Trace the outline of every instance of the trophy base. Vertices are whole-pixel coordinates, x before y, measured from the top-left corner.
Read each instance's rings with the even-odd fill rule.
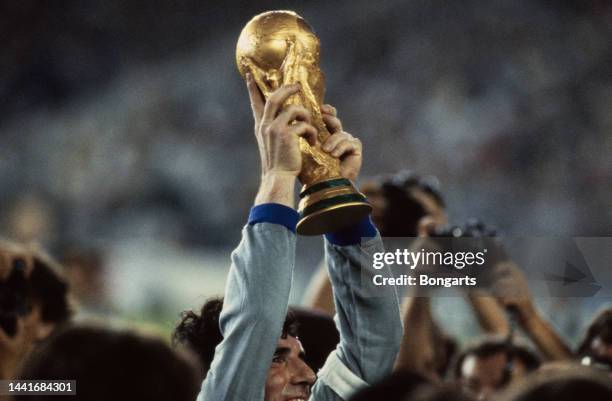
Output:
[[[300,219],[297,224],[296,230],[298,234],[306,236],[320,235],[326,233],[335,232],[358,222],[370,213],[372,208],[363,194],[358,191],[349,180],[342,178],[333,178],[324,181],[320,181],[304,187],[300,195],[301,200],[299,206]]]

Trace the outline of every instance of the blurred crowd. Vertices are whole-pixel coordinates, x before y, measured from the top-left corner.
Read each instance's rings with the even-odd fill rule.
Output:
[[[219,344],[224,338],[219,328],[224,298],[210,298],[200,308],[184,311],[173,331],[171,344],[159,334],[143,328],[117,329],[108,316],[82,322],[74,318],[75,308],[88,308],[86,301],[100,307],[100,260],[95,253],[67,253],[62,267],[40,249],[5,241],[0,248],[0,379],[49,380],[76,380],[82,400],[125,399],[160,399],[193,400],[199,390],[199,384],[211,368]],[[489,285],[464,293],[465,301],[478,321],[479,333],[463,346],[455,334],[438,324],[447,317],[430,308],[436,291],[425,287],[410,288],[404,295],[402,314],[404,331],[392,374],[351,396],[350,400],[384,400],[391,401],[442,400],[573,401],[584,395],[594,400],[612,400],[612,305],[603,303],[576,345],[571,345],[536,305],[524,275],[511,256],[497,251],[497,257],[489,262]],[[410,249],[441,249],[441,238],[449,235],[447,210],[443,195],[432,181],[407,172],[364,182],[362,189],[373,206],[372,219],[384,237],[404,237]],[[303,357],[311,372],[319,371],[340,340],[333,317],[335,313],[334,290],[324,267],[313,277],[301,307],[291,307],[283,331],[284,335],[299,338],[306,353]],[[492,232],[481,223],[472,223],[463,232],[466,237],[490,236]],[[27,399],[48,399],[43,396],[29,395]],[[150,386],[152,380],[163,385]]]
[[[235,43],[243,24],[254,14],[273,7],[294,8],[310,22],[321,39],[323,71],[327,74],[327,100],[338,108],[348,129],[363,138],[367,151],[366,176],[407,167],[437,176],[449,189],[449,205],[459,220],[477,215],[510,233],[589,235],[608,234],[612,226],[610,177],[611,123],[608,108],[612,94],[609,10],[608,1],[469,1],[459,4],[443,1],[288,2],[276,3],[239,2],[240,7],[213,5],[198,1],[158,2],[152,7],[129,1],[111,5],[94,1],[42,3],[29,1],[5,4],[0,25],[10,46],[2,48],[3,73],[0,77],[0,184],[3,205],[17,207],[29,196],[44,202],[50,220],[60,227],[49,240],[55,245],[78,240],[140,235],[198,245],[230,247],[238,237],[223,228],[240,226],[258,177],[251,167],[256,161],[247,97],[234,63]],[[1,212],[6,219],[9,207]]]
[[[608,236],[612,231],[612,11],[609,0],[448,1],[237,2],[233,5],[198,1],[119,2],[27,0],[0,5],[0,31],[7,41],[0,54],[0,235],[9,240],[0,244],[0,378],[76,378],[99,399],[119,398],[103,392],[91,378],[107,377],[124,390],[125,399],[194,399],[220,338],[214,328],[224,300],[206,298],[222,295],[230,249],[237,242],[259,181],[257,154],[246,92],[234,62],[235,43],[242,26],[254,14],[273,8],[293,8],[311,23],[322,42],[322,66],[327,78],[327,100],[336,106],[347,130],[361,137],[365,150],[363,176],[375,177],[360,185],[374,208],[372,217],[383,236],[422,237],[432,247],[436,230],[477,217],[511,235]],[[500,260],[489,293],[459,294],[466,302],[438,299],[426,292],[406,293],[402,309],[405,331],[394,374],[355,396],[353,400],[573,400],[588,393],[594,399],[611,400],[612,310],[606,299],[535,299],[515,260]],[[316,371],[337,343],[331,287],[324,270],[316,268],[320,252],[300,253],[292,302],[310,368]],[[139,383],[163,382],[148,394],[126,390]],[[115,369],[118,358],[125,362],[125,371]],[[306,249],[320,244],[303,238]],[[125,372],[140,372],[127,382]],[[180,317],[177,311],[197,305]],[[93,318],[99,323],[73,324]]]
[[[251,133],[248,99],[234,61],[235,42],[243,25],[252,15],[270,8],[294,8],[310,22],[322,41],[322,67],[327,77],[327,100],[337,107],[348,131],[362,138],[366,151],[364,177],[406,168],[436,176],[447,190],[448,209],[459,222],[474,217],[490,222],[510,236],[544,235],[597,236],[611,232],[612,128],[608,110],[612,96],[610,8],[607,1],[462,1],[390,1],[378,2],[238,2],[235,7],[198,1],[158,2],[153,6],[130,1],[110,5],[96,1],[12,2],[2,5],[0,26],[7,44],[2,51],[0,82],[0,215],[4,236],[26,242],[35,239],[57,255],[79,248],[93,250],[110,266],[106,273],[114,309],[157,322],[171,319],[173,309],[183,302],[197,302],[198,287],[206,286],[205,296],[213,296],[223,288],[224,255],[235,244],[258,181],[257,156]],[[147,281],[151,269],[167,277],[189,277],[187,298],[176,299],[174,289]],[[313,258],[302,254],[293,301],[298,302],[311,274]],[[205,265],[214,282],[198,282],[195,265]],[[584,320],[576,324],[560,322],[567,335],[576,336]],[[564,306],[579,316],[573,304]]]

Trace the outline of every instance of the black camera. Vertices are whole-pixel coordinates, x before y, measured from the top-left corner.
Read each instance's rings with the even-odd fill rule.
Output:
[[[453,238],[469,238],[498,237],[498,232],[493,227],[488,226],[478,219],[470,219],[463,227],[459,226],[447,226],[439,228],[431,235],[432,237]]]
[[[471,219],[463,226],[450,225],[436,229],[429,237],[435,238],[440,245],[444,248],[456,246],[465,247],[467,250],[475,252],[486,249],[489,254],[488,259],[495,262],[508,258],[500,240],[500,236],[497,230],[477,219]],[[452,241],[452,239],[464,239],[461,241]]]
[[[13,337],[17,331],[17,318],[27,315],[29,311],[28,292],[28,282],[26,276],[26,261],[20,258],[17,258],[12,261],[11,270],[7,279],[0,282],[0,327],[8,336]]]

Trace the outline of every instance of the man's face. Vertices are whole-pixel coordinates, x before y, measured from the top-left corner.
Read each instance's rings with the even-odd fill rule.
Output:
[[[461,374],[460,381],[462,386],[468,391],[476,395],[478,400],[489,400],[493,394],[504,387],[508,383],[504,383],[504,369],[507,363],[507,354],[500,352],[489,356],[481,357],[473,355],[468,355],[463,361],[461,368]],[[510,383],[517,378],[523,377],[527,373],[525,365],[519,360],[515,358],[513,362]]]
[[[304,355],[304,351],[300,342],[297,338],[288,335],[286,338],[280,338],[268,374],[265,387],[265,401],[306,401],[310,395],[310,388],[314,384],[316,377],[313,371],[303,360]]]

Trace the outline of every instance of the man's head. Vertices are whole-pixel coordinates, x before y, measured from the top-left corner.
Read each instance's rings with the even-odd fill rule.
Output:
[[[501,401],[564,401],[587,400],[591,401],[612,399],[612,385],[610,379],[602,373],[595,370],[577,365],[579,366],[567,366],[562,369],[547,369],[536,372],[528,377],[518,385],[510,387],[500,395],[497,399]]]
[[[160,339],[142,336],[128,331],[118,331],[100,327],[88,326],[73,326],[55,333],[36,350],[25,363],[19,379],[26,380],[76,380],[76,389],[79,400],[88,401],[159,400],[194,401],[199,390],[200,379],[194,366],[189,360],[174,351]],[[39,395],[20,396],[24,401],[33,400],[47,400],[49,396]]]
[[[442,384],[421,386],[409,397],[404,398],[402,401],[474,401],[475,399],[472,395],[465,392],[455,384],[449,383]]]
[[[587,364],[603,368],[609,372],[612,371],[612,309],[608,308],[600,312],[589,326],[583,339],[578,348],[578,353]]]
[[[509,344],[506,340],[488,339],[468,348],[459,355],[455,364],[454,373],[455,378],[464,388],[477,396],[479,400],[487,400],[490,396],[515,380],[523,377],[533,370],[537,369],[540,363],[539,358],[532,352],[525,347]]]
[[[391,176],[387,176],[364,183],[361,190],[367,197],[373,208],[372,217],[382,236],[391,237],[417,237],[418,226],[424,217],[428,217],[436,226],[444,226],[447,222],[445,204],[439,191],[437,181],[431,178],[427,179],[409,172],[401,172]]]
[[[403,401],[411,398],[418,389],[424,386],[429,386],[430,382],[426,377],[418,372],[399,370],[384,378],[378,382],[364,388],[355,393],[350,399],[350,401],[368,401],[372,400]]]
[[[310,395],[310,389],[316,378],[314,373],[310,367],[304,362],[304,351],[301,343],[297,337],[288,333],[286,336],[279,338],[277,345],[268,374],[265,386],[265,401],[272,401],[307,400]]]
[[[304,361],[305,354],[297,335],[297,325],[293,314],[289,312],[284,323],[281,336],[278,340],[276,349],[271,361],[265,385],[265,401],[284,401],[300,399],[308,399],[311,387],[315,380],[315,375],[311,368]],[[219,318],[224,301],[218,297],[210,300],[203,305],[199,315],[191,311],[184,312],[181,320],[175,329],[173,336],[173,343],[187,348],[198,355],[204,371],[203,376],[207,374],[214,357],[215,348],[223,339],[219,326]]]

